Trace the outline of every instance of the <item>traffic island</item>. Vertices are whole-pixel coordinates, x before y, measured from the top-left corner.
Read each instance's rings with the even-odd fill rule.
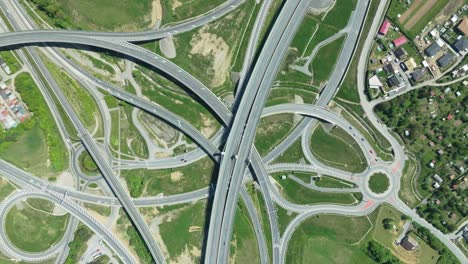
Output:
[[[368,182],[368,186],[370,190],[371,191],[376,194],[382,194],[386,192],[389,188],[390,184],[390,181],[388,177],[383,173],[378,172],[370,176]]]

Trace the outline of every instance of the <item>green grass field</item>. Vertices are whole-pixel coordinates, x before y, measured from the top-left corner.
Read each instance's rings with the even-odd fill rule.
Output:
[[[4,199],[12,193],[16,188],[16,187],[0,175],[0,200],[2,200]]]
[[[376,173],[371,176],[369,180],[369,187],[372,192],[380,194],[381,193],[383,193],[388,189],[389,185],[389,180],[387,176],[385,174],[381,173]]]
[[[211,0],[205,1],[181,0],[177,1],[171,0],[161,0],[161,4],[163,9],[163,14],[162,25],[181,21],[204,14],[224,3],[224,0]]]
[[[22,209],[19,209],[14,205],[7,214],[5,224],[6,233],[10,241],[17,247],[22,250],[29,252],[39,252],[47,249],[59,241],[62,237],[66,228],[66,224],[68,219],[68,215],[60,216],[55,216],[33,209],[24,203],[21,203]]]
[[[402,214],[391,206],[383,205],[378,210],[378,214],[372,234],[372,238],[388,249],[391,250],[392,254],[396,256],[401,260],[407,263],[422,263],[426,264],[437,263],[438,255],[437,251],[431,248],[422,240],[418,238],[418,242],[420,245],[420,249],[416,251],[411,252],[404,250],[401,246],[397,246],[393,243],[399,236],[405,222],[401,218]],[[384,219],[390,219],[394,229],[384,229]]]
[[[168,213],[168,215],[159,226],[159,230],[162,238],[169,252],[169,259],[175,261],[181,254],[188,253],[185,251],[196,251],[201,250],[202,244],[204,237],[206,206],[206,201],[199,201],[194,204],[189,204],[181,206],[174,206],[164,207],[163,213]],[[199,257],[191,255],[193,262],[197,262],[200,261]]]
[[[13,144],[9,144],[5,149],[1,148],[0,155],[1,158],[6,160],[19,167],[35,173],[40,176],[45,176],[52,172],[49,169],[46,164],[48,158],[47,145],[44,133],[40,128],[39,125],[35,125],[31,130],[27,130],[23,135],[19,137],[18,141]]]
[[[322,176],[320,180],[318,181],[316,181],[316,185],[320,187],[331,188],[351,188],[355,185],[354,184],[349,182],[343,181],[343,180],[328,176]]]
[[[326,132],[322,125],[319,125],[314,131],[311,138],[311,150],[317,159],[327,165],[337,168],[352,172],[362,172],[367,167],[367,163],[362,152],[355,141],[344,131],[340,128],[336,127],[331,130],[330,133]]]
[[[286,255],[286,263],[358,263],[368,264],[375,263],[361,251],[359,242],[365,236],[372,225],[366,217],[350,217],[334,215],[317,215],[308,219],[299,226],[294,233],[290,241]]]
[[[2,51],[0,51],[0,56],[10,68],[12,74],[13,74],[20,70],[22,66],[19,62],[15,55],[12,51],[4,50]]]
[[[36,7],[35,9],[41,16],[45,20],[53,26],[61,28],[67,28],[91,30],[104,31],[134,31],[148,28],[151,23],[152,0],[102,0],[98,1],[88,0],[82,0],[78,1],[70,0],[26,0],[31,4]]]
[[[244,203],[240,201],[237,206],[237,208],[234,223],[234,227],[231,241],[230,250],[230,259],[233,263],[237,263],[241,264],[246,263],[260,263],[260,258],[258,250],[257,242],[254,230],[248,214],[247,209]]]
[[[211,127],[215,130],[219,129],[221,125],[211,113],[203,105],[199,103],[199,99],[191,96],[185,91],[161,76],[142,67],[138,67],[132,74],[135,80],[142,88],[143,94],[148,97],[151,101],[156,103],[168,110],[181,117],[200,130],[205,127]],[[152,81],[148,80],[145,76],[149,76]]]
[[[305,163],[309,163],[305,157],[303,152],[302,149],[301,143],[301,139],[298,139],[290,146],[279,156],[272,162],[275,163],[299,163],[302,159]]]
[[[286,229],[288,225],[297,215],[297,213],[291,212],[284,209],[279,206],[276,206],[276,210],[278,218],[278,225],[280,233],[281,234],[283,234]]]
[[[27,204],[31,207],[37,210],[42,211],[48,213],[53,213],[53,211],[55,207],[55,203],[54,203],[50,201],[38,198],[28,198],[26,201]]]
[[[162,193],[166,195],[174,194],[192,191],[208,186],[212,181],[215,174],[215,165],[213,161],[207,157],[206,158],[186,166],[175,169],[147,170],[140,169],[132,170],[122,171],[122,175],[126,181],[132,197],[138,197],[144,194],[152,196]]]
[[[111,111],[111,145],[114,150],[120,150],[120,152],[124,154],[120,158],[127,159],[133,159],[136,157],[144,159],[148,157],[148,150],[144,140],[137,128],[134,126],[132,118],[132,112],[134,107],[123,102],[122,101],[117,111]]]
[[[313,79],[315,84],[320,86],[323,83],[327,81],[333,70],[336,62],[340,53],[336,51],[341,50],[344,43],[345,38],[344,36],[330,43],[325,46],[321,47],[317,54],[313,60],[311,66],[312,67],[311,71],[313,74]]]
[[[327,193],[315,191],[302,186],[291,179],[281,180],[279,177],[285,173],[273,173],[272,175],[281,186],[281,192],[285,197],[289,201],[300,204],[309,204],[326,203],[341,204],[350,205],[359,202],[352,193]]]
[[[111,208],[109,206],[105,206],[88,203],[84,203],[84,207],[85,207],[103,216],[110,216],[111,212]]]
[[[274,147],[286,137],[294,127],[294,114],[279,114],[277,115],[269,116],[261,119],[257,129],[254,143],[257,149],[261,156],[265,155]]]
[[[96,126],[102,125],[102,118],[97,105],[93,98],[87,90],[67,73],[51,61],[44,55],[40,54],[42,58],[54,79],[57,83],[65,95],[75,111],[87,129],[92,132]],[[96,137],[103,136],[102,135],[95,135]]]
[[[261,194],[254,186],[253,184],[247,184],[246,187],[248,192],[251,197],[256,208],[257,214],[260,220],[267,245],[268,252],[270,261],[272,258],[272,239],[271,230],[268,218],[268,212],[267,212],[265,203]]]
[[[268,100],[266,104],[266,107],[280,104],[291,103],[301,102],[301,98],[304,103],[308,104],[312,104],[316,99],[317,93],[312,91],[300,88],[296,88],[292,89],[290,88],[286,88],[287,85],[283,83],[284,87],[276,87],[272,88],[271,92],[270,92]],[[296,98],[300,100],[296,101]]]
[[[400,180],[401,184],[400,183],[399,197],[412,208],[416,207],[419,203],[420,202],[418,198],[416,196],[413,191],[413,182],[417,168],[417,163],[411,158],[406,161],[406,162],[403,174]]]
[[[28,73],[22,73],[16,76],[15,81],[16,91],[20,93],[23,100],[34,115],[30,120],[20,125],[16,128],[0,134],[0,157],[24,169],[35,173],[40,176],[49,176],[54,175],[64,170],[68,167],[68,154],[64,144],[59,134],[58,129],[44,98],[31,77]],[[49,160],[51,165],[47,166]]]

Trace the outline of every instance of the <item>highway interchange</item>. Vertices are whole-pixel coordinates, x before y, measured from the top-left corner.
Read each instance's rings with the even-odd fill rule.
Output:
[[[376,157],[371,146],[348,121],[328,109],[328,105],[338,90],[355,50],[369,5],[369,0],[359,0],[358,5],[349,22],[346,42],[331,76],[314,105],[301,105],[287,104],[264,108],[268,95],[285,54],[311,2],[307,0],[288,0],[283,6],[256,60],[252,60],[271,0],[264,0],[250,37],[242,72],[240,92],[237,98],[238,105],[234,114],[211,90],[190,74],[170,61],[131,43],[137,41],[155,40],[188,31],[206,24],[230,12],[245,1],[231,0],[203,16],[169,27],[134,33],[111,33],[59,30],[37,30],[33,21],[16,0],[0,1],[0,7],[16,32],[0,34],[0,47],[22,46],[27,47],[19,51],[21,58],[30,68],[55,118],[64,141],[70,138],[63,126],[63,121],[45,86],[51,87],[79,134],[82,146],[67,145],[73,165],[80,152],[86,148],[97,164],[105,182],[99,184],[108,190],[107,196],[94,195],[53,185],[0,159],[0,174],[20,186],[22,190],[13,194],[0,204],[0,213],[4,212],[16,201],[25,197],[41,197],[58,203],[75,218],[90,227],[119,257],[124,263],[135,263],[134,258],[106,227],[91,216],[80,206],[81,202],[110,205],[114,208],[123,207],[142,236],[156,263],[163,263],[167,261],[136,207],[179,204],[200,200],[212,196],[212,207],[204,255],[204,263],[226,263],[229,257],[229,245],[232,237],[233,223],[239,197],[245,202],[255,231],[262,263],[284,263],[289,240],[300,223],[315,214],[330,213],[346,215],[367,215],[383,203],[389,203],[418,223],[430,229],[455,255],[463,264],[467,259],[450,239],[425,221],[399,199],[398,194],[400,179],[406,158],[403,147],[378,120],[364,94],[366,56],[360,57],[358,84],[362,105],[371,122],[391,144],[394,155],[393,162],[385,162]],[[53,79],[35,49],[28,47],[36,44],[46,45],[40,49],[48,56],[58,62],[99,101],[98,89],[103,91],[167,122],[193,140],[200,148],[182,155],[190,164],[207,155],[220,165],[216,185],[188,193],[166,196],[131,199],[117,178],[114,170],[125,168],[166,168],[183,166],[180,157],[149,160],[145,162],[117,160],[110,155],[108,145],[110,130],[109,117],[104,123],[105,143],[99,143],[90,135]],[[210,141],[188,122],[160,106],[96,78],[67,59],[54,48],[57,44],[75,44],[111,50],[151,66],[170,76],[189,90],[222,121],[223,127]],[[286,150],[297,138],[302,137],[303,146],[310,146],[310,134],[319,119],[339,126],[353,136],[365,155],[369,168],[359,174],[351,174],[322,164],[314,158],[308,147],[304,148],[305,155],[312,165],[289,164],[269,164],[272,160]],[[365,198],[357,206],[324,205],[297,205],[285,199],[271,181],[268,173],[287,170],[318,172],[347,180],[356,184]],[[304,117],[287,138],[266,156],[262,159],[253,145],[256,128],[261,117],[281,113],[295,113]],[[265,237],[253,204],[242,184],[252,179],[256,181],[266,204],[272,236],[273,257],[269,259]],[[38,254],[30,254],[16,250],[0,231],[0,244],[4,253],[14,258],[29,261],[39,261],[54,256],[67,247],[67,238],[49,250]],[[389,176],[391,187],[382,195],[373,194],[368,188],[367,179],[375,172],[382,172]],[[280,236],[275,208],[275,204],[299,214],[288,226],[284,234]],[[387,1],[381,1],[362,53],[367,55],[384,13]],[[71,234],[76,227],[76,222],[71,221],[67,228],[67,234]],[[76,167],[71,169],[76,177],[83,177]],[[106,106],[99,104],[101,112],[106,113]],[[46,85],[39,76],[45,76]],[[55,261],[60,264],[61,256]],[[22,53],[27,53],[32,61]]]

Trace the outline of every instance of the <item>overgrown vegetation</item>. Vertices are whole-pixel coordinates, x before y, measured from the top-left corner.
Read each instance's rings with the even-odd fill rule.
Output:
[[[408,150],[416,155],[420,161],[420,173],[414,183],[418,193],[430,202],[418,207],[418,213],[443,232],[450,232],[454,231],[458,223],[468,215],[468,210],[466,206],[466,197],[464,177],[467,177],[460,168],[467,167],[465,158],[468,154],[467,142],[461,139],[465,138],[466,123],[468,119],[466,113],[468,102],[462,83],[450,84],[450,90],[445,91],[448,87],[433,88],[425,87],[407,93],[387,102],[382,103],[376,106],[376,113],[387,126],[392,128],[400,136]],[[455,91],[460,91],[460,96],[455,95]],[[438,183],[436,175],[443,181]]]
[[[87,241],[92,237],[93,233],[89,228],[84,225],[79,225],[77,229],[74,234],[74,239],[68,245],[70,250],[67,259],[65,260],[65,264],[73,264],[78,262],[82,254],[86,251],[87,247]]]
[[[16,92],[20,93],[29,110],[33,114],[31,119],[21,124],[16,128],[0,133],[0,150],[2,158],[15,163],[15,160],[11,160],[12,153],[6,154],[4,151],[14,144],[16,144],[24,137],[32,132],[36,126],[43,132],[48,152],[48,158],[50,161],[50,169],[54,172],[60,172],[64,170],[68,167],[68,154],[64,144],[59,135],[60,135],[57,127],[50,111],[39,89],[32,78],[28,73],[20,73],[15,79]],[[29,143],[36,144],[41,141],[36,138]],[[28,153],[23,153],[23,155],[28,155]]]

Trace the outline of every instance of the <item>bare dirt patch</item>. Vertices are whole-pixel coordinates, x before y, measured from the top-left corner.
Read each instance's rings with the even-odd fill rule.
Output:
[[[170,175],[171,181],[173,182],[177,182],[181,180],[183,176],[183,173],[179,171],[174,171],[176,172],[172,172]]]
[[[75,187],[74,186],[74,178],[72,174],[69,171],[65,171],[61,173],[57,178],[56,184],[59,186],[71,188]]]
[[[200,29],[198,34],[195,34],[192,38],[190,43],[191,47],[190,54],[196,54],[213,59],[213,62],[211,66],[213,73],[213,77],[210,86],[215,87],[222,85],[225,81],[228,76],[230,66],[231,62],[230,48],[223,38],[219,37],[218,35],[207,32],[207,27],[205,26]]]
[[[209,118],[202,114],[201,113],[202,122],[204,126],[201,130],[201,132],[205,137],[209,138],[216,132],[215,127],[213,123],[213,120]]]
[[[199,226],[191,226],[189,227],[189,231],[190,233],[194,232],[198,232],[202,230],[203,229]]]
[[[161,0],[153,0],[152,4],[151,21],[151,27],[153,27],[156,25],[157,21],[162,19],[162,7],[160,1]]]
[[[406,29],[410,29],[427,13],[437,1],[438,0],[427,0],[419,9],[407,22],[404,26]]]
[[[173,2],[172,0],[172,5],[171,5],[172,7],[172,11],[176,11],[174,10],[182,5],[182,4],[183,3],[178,0],[174,0]]]

